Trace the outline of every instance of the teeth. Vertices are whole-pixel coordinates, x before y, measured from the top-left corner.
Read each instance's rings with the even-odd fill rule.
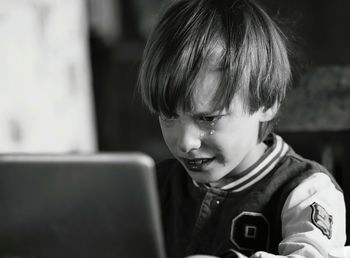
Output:
[[[197,160],[190,160],[188,163],[191,165],[200,165],[208,161],[208,159],[199,159]]]

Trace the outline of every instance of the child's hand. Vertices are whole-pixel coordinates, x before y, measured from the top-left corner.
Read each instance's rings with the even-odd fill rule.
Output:
[[[231,250],[230,251],[230,252],[225,254],[225,255],[222,256],[226,258],[229,258],[227,257],[234,258],[232,257],[241,258],[248,258],[248,257],[244,255],[237,251]],[[220,257],[208,255],[193,255],[184,257],[185,258],[220,258],[221,256]]]
[[[207,255],[193,255],[184,257],[185,258],[219,258],[219,257]]]
[[[281,258],[286,256],[284,256],[276,255],[265,252],[260,251],[255,253],[251,256],[249,257],[251,258]]]
[[[193,255],[184,257],[185,258],[219,258],[219,257],[207,255]]]

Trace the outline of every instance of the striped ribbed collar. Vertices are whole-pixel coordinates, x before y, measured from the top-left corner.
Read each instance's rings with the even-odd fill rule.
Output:
[[[228,190],[234,192],[238,192],[246,189],[259,181],[267,175],[285,155],[289,148],[289,147],[283,140],[279,135],[271,134],[268,138],[266,142],[268,148],[265,152],[263,156],[255,163],[236,177],[232,179],[233,181],[221,187],[222,190]],[[192,181],[196,186],[210,188],[210,186],[196,183],[198,182]]]

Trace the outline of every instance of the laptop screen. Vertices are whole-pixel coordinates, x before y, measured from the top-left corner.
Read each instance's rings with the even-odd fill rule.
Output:
[[[119,257],[125,258],[132,257],[164,257],[164,251],[153,161],[146,155],[134,153],[121,153],[117,154],[69,155],[8,155],[0,156],[0,256],[13,257]]]

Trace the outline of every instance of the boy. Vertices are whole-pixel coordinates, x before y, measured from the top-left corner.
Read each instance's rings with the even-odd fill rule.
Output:
[[[176,159],[164,161],[156,167],[158,171],[163,224],[168,257],[182,257],[198,254],[214,255],[220,257],[308,257],[326,257],[330,249],[345,245],[345,206],[342,192],[332,177],[321,165],[298,156],[279,136],[272,133],[273,120],[284,98],[291,75],[285,37],[278,27],[259,5],[252,0],[180,0],[174,2],[162,16],[150,37],[146,47],[140,73],[140,87],[143,100],[152,112],[157,113],[165,142]]]

